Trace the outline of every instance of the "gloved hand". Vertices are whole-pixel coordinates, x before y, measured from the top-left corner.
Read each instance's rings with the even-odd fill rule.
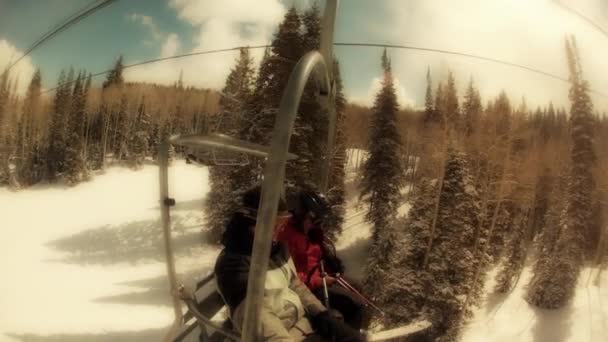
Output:
[[[366,340],[359,332],[332,316],[332,311],[326,310],[311,318],[311,322],[317,334],[330,341],[341,342],[362,342]]]
[[[344,317],[338,310],[332,309],[330,309],[328,310],[331,317],[339,321],[343,322],[344,321]]]

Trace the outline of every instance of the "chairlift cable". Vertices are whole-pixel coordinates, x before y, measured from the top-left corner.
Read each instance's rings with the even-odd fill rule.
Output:
[[[597,30],[607,37],[608,37],[608,29],[605,28],[595,22],[590,18],[586,16],[580,12],[571,7],[570,7],[559,0],[554,0],[554,3],[561,7],[565,10],[572,13],[577,16],[581,19],[589,24]]]
[[[453,55],[476,59],[521,69],[555,79],[566,83],[570,83],[570,80],[564,77],[553,74],[531,67],[525,65],[502,60],[494,58],[481,56],[473,54],[455,51],[422,47],[415,46],[387,44],[367,43],[338,42],[333,44],[336,46],[363,47],[371,47],[390,48],[412,50],[431,52]],[[588,89],[593,93],[608,98],[608,95],[592,89]]]
[[[571,83],[567,78],[560,76],[524,65],[488,57],[481,56],[473,54],[455,51],[429,48],[413,46],[388,44],[366,43],[359,43],[339,42],[333,44],[337,46],[364,47],[372,47],[389,48],[413,50],[439,53],[459,56],[476,59],[521,69],[530,72],[538,74],[558,80],[567,83]],[[209,50],[176,55],[166,57],[151,59],[136,63],[123,66],[123,70],[143,65],[169,60],[195,56],[233,51],[244,49],[258,49],[271,47],[271,45],[259,45],[255,46],[239,46],[230,48]],[[74,83],[75,81],[64,83],[58,86],[42,92],[42,94],[53,91],[64,85]],[[95,77],[109,73],[113,70],[111,69],[90,75]],[[589,91],[608,99],[608,95],[592,89]],[[281,59],[290,60],[284,57],[280,57]]]
[[[101,0],[95,0],[65,19],[62,24],[58,24],[56,25],[44,34],[36,41],[16,60],[8,65],[2,72],[1,77],[24,58],[30,54],[34,50],[44,43],[83,19],[108,6],[118,0],[104,0],[100,3],[97,3]]]
[[[144,61],[123,66],[123,70],[143,65],[150,64],[163,61],[182,58],[201,55],[217,53],[233,51],[237,51],[241,49],[254,49],[267,48],[271,45],[259,45],[250,47],[246,46],[241,46],[229,48],[221,49],[209,50],[184,54],[176,55],[165,57],[152,59]],[[40,93],[43,94],[54,91],[63,86],[72,84],[77,81],[72,81],[70,82],[65,82],[56,87],[49,89]],[[95,77],[110,73],[114,69],[109,69],[91,75],[91,77]]]
[[[353,229],[354,228],[360,227],[366,223],[366,220],[364,219],[356,223],[351,224],[343,228],[342,227],[342,232]]]

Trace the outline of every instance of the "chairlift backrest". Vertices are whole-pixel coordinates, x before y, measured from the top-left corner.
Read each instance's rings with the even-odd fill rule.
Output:
[[[200,156],[202,160],[214,159],[213,155],[215,150],[216,156],[220,153],[244,154],[263,158],[267,158],[269,153],[270,148],[267,146],[231,137],[227,135],[215,133],[209,134],[193,134],[175,135],[170,138],[170,143],[174,145],[184,146],[190,148],[193,152],[193,156]],[[288,152],[287,160],[293,160],[299,158],[294,154]],[[230,158],[218,157],[218,159],[234,159]]]
[[[196,336],[199,341],[208,342],[223,341],[227,338],[214,328],[199,319],[201,316],[210,321],[226,306],[222,298],[217,289],[215,278],[213,273],[200,280],[196,285],[196,290],[194,293],[194,307],[186,312],[183,318],[183,325],[181,329],[175,336],[172,341],[175,342],[181,342],[187,340],[191,334],[199,333],[199,336]],[[229,321],[225,321],[222,326],[222,322],[216,323],[225,329],[230,331]]]
[[[14,150],[14,147],[12,146],[8,146],[4,145],[6,146],[0,146],[0,154],[2,154],[9,153]]]
[[[221,151],[215,148],[212,152],[214,164],[217,166],[245,166],[249,164],[249,159],[246,153],[242,153],[236,154],[233,152],[229,152]]]

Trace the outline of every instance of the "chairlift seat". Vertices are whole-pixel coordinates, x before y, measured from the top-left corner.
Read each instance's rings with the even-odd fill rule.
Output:
[[[231,137],[227,135],[216,133],[212,133],[210,134],[189,134],[172,136],[169,141],[172,144],[191,148],[195,150],[211,150],[228,151],[238,153],[242,153],[263,158],[267,158],[271,147]],[[289,153],[286,160],[293,160],[298,158],[296,154]]]
[[[239,336],[238,332],[234,331],[232,324],[229,317],[222,322],[212,321],[213,317],[217,315],[226,305],[218,291],[214,274],[211,273],[196,284],[196,289],[193,295],[193,300],[186,301],[188,309],[183,318],[182,328],[178,332],[171,342],[182,342],[195,340],[201,342],[223,342],[236,340]],[[421,320],[396,329],[391,329],[369,336],[371,341],[406,341],[415,340],[418,335],[432,325],[426,320]],[[227,334],[233,337],[226,337]],[[223,332],[219,332],[220,328]]]
[[[174,337],[173,342],[180,342],[192,339],[192,334],[198,334],[195,339],[202,342],[216,342],[225,341],[227,338],[213,327],[207,325],[196,317],[203,316],[209,321],[225,307],[225,304],[217,289],[214,273],[211,274],[199,281],[196,285],[196,289],[194,296],[195,307],[190,307],[183,317],[183,325],[181,329]],[[217,325],[228,331],[232,331],[231,321],[227,319],[222,322],[217,322]]]
[[[177,135],[170,138],[171,144],[187,147],[192,151],[187,152],[187,159],[196,161],[206,166],[245,166],[250,163],[248,155],[266,158],[270,147],[234,138],[227,135],[216,133],[210,134],[197,134]],[[291,153],[286,157],[290,160],[298,159],[296,155]]]
[[[14,150],[14,146],[0,146],[0,154],[10,153],[10,152]]]

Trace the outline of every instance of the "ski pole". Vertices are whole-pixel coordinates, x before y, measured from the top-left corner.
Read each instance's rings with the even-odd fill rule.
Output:
[[[351,285],[342,278],[337,279],[340,285],[341,285],[352,292],[358,297],[362,300],[364,301],[364,303],[370,306],[380,313],[384,318],[385,314],[385,313],[369,299],[363,295]]]
[[[384,317],[385,313],[370,300],[366,297],[363,295],[351,285],[343,278],[339,276],[337,276],[336,280],[337,279],[338,283],[355,294],[356,295],[368,305],[369,305],[376,310]]]
[[[339,277],[339,280],[343,285],[345,287],[349,290],[353,292],[370,305],[374,306],[378,311],[382,312],[383,311],[376,306],[375,306],[373,302],[368,298],[362,294],[342,277]]]
[[[324,295],[325,305],[328,311],[329,310],[330,310],[329,300],[329,296],[326,278],[327,274],[325,272],[324,266],[324,262],[322,259],[320,262],[320,266],[321,274],[323,285]],[[331,341],[334,342],[336,341],[336,337],[333,333]]]
[[[324,295],[325,305],[328,310],[330,309],[329,302],[329,297],[327,283],[326,279],[326,275],[324,267],[324,261],[322,260],[321,259],[320,264],[321,276],[322,278]]]

